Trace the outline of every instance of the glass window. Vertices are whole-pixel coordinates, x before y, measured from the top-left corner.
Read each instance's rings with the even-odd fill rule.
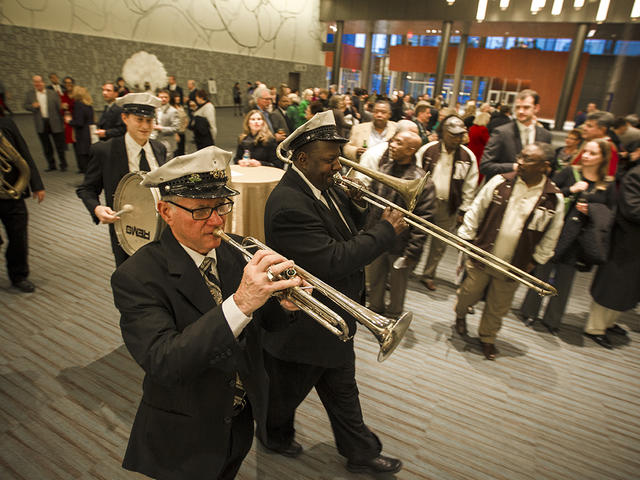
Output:
[[[334,34],[332,33],[327,33],[326,42],[329,43],[333,43],[334,41]]]
[[[387,40],[387,35],[383,34],[373,34],[373,40],[372,51],[376,53],[382,54],[386,54]]]
[[[468,37],[468,46],[472,48],[478,48],[480,45],[480,37],[478,36],[472,36]]]
[[[402,45],[402,35],[397,35],[393,34],[395,35],[391,35],[391,39],[390,44],[392,46],[398,45]]]
[[[504,37],[487,36],[486,41],[486,47],[484,48],[491,49],[500,49],[504,47]]]
[[[584,52],[597,55],[601,55],[605,52],[606,40],[600,39],[586,39],[583,51]]]
[[[366,34],[355,34],[355,40],[353,45],[358,48],[364,48],[366,43]]]
[[[354,34],[344,34],[343,37],[343,44],[353,46],[355,42],[355,39],[356,35]]]
[[[516,44],[516,37],[507,37],[503,48],[508,49],[510,49],[515,48]]]
[[[614,50],[614,55],[635,56],[640,56],[640,41],[630,41],[622,40],[616,42]]]

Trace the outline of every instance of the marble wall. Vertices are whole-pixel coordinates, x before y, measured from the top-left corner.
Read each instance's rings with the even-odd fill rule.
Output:
[[[88,87],[98,110],[103,106],[100,90],[102,82],[120,77],[125,61],[135,53],[145,51],[156,56],[169,74],[176,74],[179,85],[186,89],[186,79],[196,79],[200,88],[206,88],[208,79],[216,80],[218,93],[213,99],[216,105],[232,105],[232,85],[237,81],[244,87],[247,81],[260,80],[270,85],[288,81],[290,72],[299,72],[301,87],[324,86],[326,73],[321,50],[321,37],[325,27],[318,20],[318,0],[306,1],[274,0],[104,0],[1,0],[0,5],[0,35],[3,53],[0,57],[0,79],[9,95],[9,105],[15,111],[22,111],[22,103],[32,75],[55,72],[61,77],[69,74],[81,85]]]

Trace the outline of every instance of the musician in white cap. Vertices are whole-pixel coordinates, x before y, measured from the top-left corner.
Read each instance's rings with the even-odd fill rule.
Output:
[[[144,371],[143,394],[132,428],[122,467],[156,478],[179,480],[234,478],[252,443],[254,419],[264,422],[268,379],[264,371],[260,327],[274,328],[279,321],[287,324],[289,319],[275,299],[269,300],[273,292],[300,285],[300,277],[282,280],[277,277],[294,263],[266,249],[258,251],[247,264],[240,252],[222,241],[214,232],[224,228],[226,215],[233,209],[233,197],[239,193],[227,186],[226,168],[232,153],[211,146],[189,155],[177,157],[145,176],[142,186],[159,188],[161,196],[156,208],[167,225],[159,239],[142,247],[116,270],[111,279],[115,303],[121,314],[120,326],[127,349]],[[287,300],[281,300],[282,307],[293,310],[295,306]]]
[[[117,99],[116,104],[123,109],[122,118],[126,126],[126,132],[124,136],[115,137],[105,142],[100,142],[92,145],[89,162],[83,183],[76,190],[76,194],[81,198],[95,223],[109,224],[109,229],[116,267],[129,257],[119,244],[112,224],[120,219],[112,208],[115,191],[120,180],[129,172],[148,171],[165,163],[167,155],[166,147],[158,141],[148,139],[153,131],[156,108],[162,104],[160,99],[147,93],[130,93]],[[99,197],[104,189],[106,205],[101,205]]]
[[[337,290],[364,304],[364,266],[394,245],[396,236],[407,227],[399,211],[386,210],[378,221],[366,231],[361,232],[368,210],[356,204],[348,194],[334,186],[333,175],[342,169],[338,160],[342,145],[348,141],[337,134],[333,113],[329,111],[317,114],[283,141],[281,148],[289,153],[293,163],[269,197],[265,211],[265,232],[267,244]],[[295,441],[294,416],[298,406],[314,386],[329,416],[339,454],[347,458],[347,469],[354,472],[387,473],[400,471],[400,460],[381,455],[382,446],[378,437],[364,424],[355,377],[355,357],[352,338],[344,343],[330,332],[301,312],[296,312],[297,320],[281,332],[267,332],[265,340],[265,363],[270,380],[268,413],[266,429],[259,428],[260,439],[269,450],[294,458],[302,452],[302,446]],[[351,315],[338,308],[351,333],[355,333],[356,321]]]

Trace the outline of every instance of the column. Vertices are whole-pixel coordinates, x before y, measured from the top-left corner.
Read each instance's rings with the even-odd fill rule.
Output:
[[[361,67],[361,76],[360,83],[361,87],[369,91],[371,88],[371,59],[372,55],[371,52],[372,48],[373,32],[373,25],[370,21],[367,27],[365,44],[364,49]]]
[[[554,130],[562,131],[567,115],[572,95],[574,89],[581,57],[588,28],[588,24],[584,23],[578,25],[575,35],[572,42],[568,61],[564,79],[560,94],[560,98],[556,112]]]
[[[456,104],[460,90],[460,86],[461,82],[468,43],[468,37],[469,25],[465,24],[463,28],[457,54],[456,59],[452,92],[452,99],[450,103]]]
[[[452,26],[453,21],[444,21],[443,23],[441,41],[438,54],[436,75],[434,93],[434,98],[441,94],[442,88],[444,82],[445,70],[450,39]]]
[[[333,62],[331,79],[331,83],[338,85],[339,90],[340,73],[342,54],[342,40],[344,28],[344,20],[337,20],[336,25],[337,29],[334,36],[334,41],[335,49],[333,58]]]

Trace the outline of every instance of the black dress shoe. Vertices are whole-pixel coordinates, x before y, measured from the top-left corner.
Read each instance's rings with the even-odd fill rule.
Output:
[[[624,336],[628,336],[628,331],[616,324],[615,325],[606,329],[607,333],[610,333]]]
[[[584,335],[590,338],[603,347],[607,349],[612,349],[613,347],[609,339],[606,334],[607,333],[600,335],[591,334],[584,332]]]
[[[13,286],[17,288],[23,292],[30,293],[35,291],[35,285],[30,281],[26,279],[24,279],[17,282],[13,283]]]
[[[525,317],[524,322],[525,326],[530,327],[531,327],[536,323],[537,319],[535,318],[531,318]]]
[[[467,331],[466,319],[464,318],[456,318],[455,323],[455,331],[461,336],[466,336],[468,332]]]
[[[270,451],[276,453],[289,457],[293,458],[297,457],[302,453],[303,449],[299,443],[292,439],[291,443],[285,446],[268,446],[264,443],[262,443],[265,448]]]
[[[550,334],[554,336],[558,336],[558,331],[560,330],[556,327],[553,327],[547,324],[543,321],[544,322],[541,322],[546,329],[547,329]]]
[[[370,460],[356,463],[349,460],[346,466],[347,470],[353,473],[397,473],[402,467],[402,462],[398,459],[396,459],[380,455]]]

